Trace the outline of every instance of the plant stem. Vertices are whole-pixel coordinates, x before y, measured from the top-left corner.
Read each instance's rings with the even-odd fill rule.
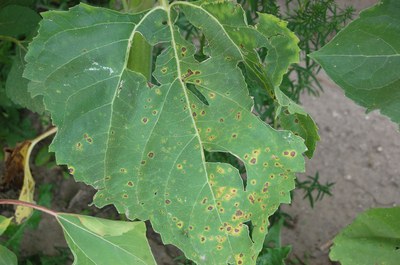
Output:
[[[31,143],[27,151],[26,158],[26,160],[24,164],[24,172],[29,172],[30,172],[30,168],[29,161],[31,153],[36,144],[47,137],[55,133],[56,133],[57,129],[58,128],[54,127],[53,128],[46,132],[40,135],[31,141]],[[26,173],[24,173],[25,176]]]
[[[168,10],[169,2],[168,0],[160,0],[160,1],[162,5],[162,7],[163,5],[165,9]]]
[[[22,42],[15,38],[9,36],[1,35],[0,36],[0,40],[9,41],[14,43],[18,46],[24,51],[27,52],[27,50],[22,44]]]
[[[15,205],[19,206],[28,207],[38,210],[53,216],[56,217],[58,217],[58,213],[42,206],[27,202],[18,200],[4,199],[0,199],[0,205]]]

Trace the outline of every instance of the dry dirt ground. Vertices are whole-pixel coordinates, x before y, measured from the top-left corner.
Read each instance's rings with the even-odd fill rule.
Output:
[[[336,183],[333,189],[333,197],[325,197],[323,201],[316,203],[315,208],[311,209],[307,200],[301,200],[302,194],[297,192],[293,205],[282,207],[296,219],[295,228],[283,230],[283,240],[294,247],[293,255],[301,257],[311,265],[324,265],[333,264],[329,261],[328,254],[331,239],[360,213],[365,210],[372,207],[388,207],[400,205],[400,138],[399,128],[377,112],[366,114],[365,110],[345,97],[343,91],[334,84],[324,73],[319,76],[325,91],[317,99],[306,95],[301,99],[304,106],[318,124],[320,131],[321,140],[312,160],[307,161],[306,170],[307,175],[314,175],[317,170],[323,183],[327,181]],[[345,4],[352,4],[359,10],[378,1],[341,1]],[[299,177],[304,180],[304,175]]]
[[[317,98],[304,95],[301,100],[305,108],[316,121],[320,129],[321,140],[318,146],[313,159],[307,161],[307,173],[298,177],[303,180],[306,175],[313,175],[318,171],[322,182],[328,181],[336,183],[333,189],[333,197],[325,197],[323,201],[317,202],[313,210],[309,205],[309,201],[301,199],[302,193],[296,193],[294,203],[290,206],[284,206],[283,209],[295,218],[294,228],[284,228],[283,237],[284,244],[290,244],[294,247],[292,257],[300,257],[307,265],[326,265],[333,264],[329,261],[328,254],[330,240],[343,228],[348,224],[361,212],[372,207],[388,207],[400,204],[400,168],[398,164],[400,160],[400,134],[398,128],[386,118],[375,112],[367,114],[363,109],[344,96],[342,90],[332,83],[327,76],[322,73],[320,79],[325,91]],[[57,201],[51,208],[63,211],[79,213],[87,209],[93,195],[93,191],[75,183],[72,179],[66,180],[58,169],[33,172],[39,178],[37,182],[45,183],[51,181],[57,190],[54,195]],[[54,219],[45,217],[40,224],[37,231],[27,233],[25,239],[25,255],[41,252],[46,255],[57,255],[59,247],[66,247],[61,231]],[[158,265],[178,264],[170,258],[179,255],[174,248],[160,249],[158,241],[151,239],[151,244],[158,256]],[[376,0],[343,1],[342,6],[352,4],[359,10],[376,2]],[[91,207],[91,212],[97,216],[110,216],[115,215],[111,207],[99,211]],[[46,233],[46,240],[42,237]]]
[[[325,265],[330,264],[328,257],[329,243],[337,233],[354,219],[356,215],[371,207],[388,207],[400,205],[400,169],[399,165],[400,157],[400,135],[397,126],[384,117],[375,112],[366,114],[364,109],[356,105],[344,96],[343,92],[324,75],[321,76],[322,83],[324,87],[324,91],[319,98],[303,97],[302,101],[305,108],[315,120],[319,126],[321,139],[313,158],[306,163],[306,174],[313,176],[318,170],[321,182],[335,182],[332,192],[333,197],[325,197],[322,201],[315,204],[314,209],[311,208],[309,202],[300,198],[304,195],[300,192],[295,194],[294,203],[290,206],[285,206],[282,208],[296,219],[294,229],[284,229],[283,234],[284,243],[294,245],[293,254],[303,258],[310,265]],[[303,174],[299,179],[305,179]],[[308,260],[303,256],[309,256]]]

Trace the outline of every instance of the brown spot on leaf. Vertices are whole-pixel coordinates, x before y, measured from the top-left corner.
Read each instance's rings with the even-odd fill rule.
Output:
[[[248,197],[249,200],[251,204],[254,204],[255,202],[254,196],[250,194]]]
[[[237,112],[236,114],[236,118],[237,120],[241,120],[241,115],[242,113],[241,112]]]
[[[256,158],[253,158],[249,161],[251,165],[252,163],[253,165],[257,163],[257,159]]]
[[[168,206],[171,202],[171,200],[167,199],[166,198],[165,202]]]
[[[134,185],[132,181],[128,181],[127,184],[130,188],[131,187]]]

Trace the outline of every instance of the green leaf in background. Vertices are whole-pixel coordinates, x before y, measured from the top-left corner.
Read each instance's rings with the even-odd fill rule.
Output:
[[[246,25],[243,11],[240,6],[229,2],[207,3],[173,2],[170,6],[159,6],[140,14],[125,14],[81,4],[66,12],[45,12],[38,35],[31,44],[26,59],[28,63],[23,76],[31,80],[29,87],[34,96],[42,95],[58,131],[51,147],[59,164],[67,164],[75,179],[91,185],[99,190],[94,199],[96,206],[113,204],[131,219],[150,220],[155,230],[160,233],[165,244],[171,243],[182,249],[187,257],[200,264],[254,264],[267,232],[268,219],[282,203],[290,203],[290,192],[294,187],[294,173],[305,169],[302,154],[306,149],[301,138],[288,131],[276,131],[252,114],[253,101],[249,95],[244,77],[238,65],[243,62],[251,66],[263,65],[254,49],[263,48],[266,38],[253,27]],[[131,41],[136,34],[141,34],[152,47],[160,43],[165,48],[158,57],[153,75],[159,84],[149,84],[144,76],[127,68]],[[209,58],[201,62],[195,59],[195,46],[185,40],[174,23],[176,12],[182,12],[190,23],[203,32],[208,44],[204,51]],[[206,162],[203,150],[210,152],[228,152],[242,161],[246,168],[246,185],[236,169],[228,164]],[[254,228],[250,236],[248,224],[250,220]],[[263,23],[256,27],[262,32]]]
[[[11,37],[16,39],[27,38],[33,34],[40,20],[40,16],[33,10],[27,7],[18,5],[8,5],[0,9],[0,36],[6,36]],[[14,1],[17,3],[19,1]]]
[[[331,260],[338,261],[343,265],[364,265],[368,264],[381,265],[398,265],[400,260],[400,228],[399,224],[400,216],[400,207],[382,208],[371,209],[359,215],[354,222],[344,229],[335,237],[333,246],[330,253]]]
[[[52,152],[51,154],[48,150],[48,146],[46,145],[45,145],[41,147],[36,155],[34,160],[34,164],[37,166],[43,166],[49,163],[52,158]]]
[[[0,246],[0,265],[17,265],[17,258],[15,254],[11,251],[5,247],[1,245]]]
[[[31,217],[20,225],[13,223],[10,224],[4,235],[7,237],[7,241],[5,242],[5,246],[7,247],[15,253],[20,253],[21,248],[20,248],[22,239],[23,241],[24,233],[28,230],[32,230],[37,229],[41,220],[42,212],[38,211],[34,211]],[[48,184],[43,184],[39,186],[38,195],[39,197],[37,203],[43,206],[50,207],[52,200],[52,185]]]
[[[285,265],[285,264],[284,260],[287,258],[291,251],[291,246],[284,246],[286,247],[274,248],[268,249],[268,252],[265,253],[260,255],[258,260],[257,261],[257,265]]]
[[[0,245],[0,265],[16,265],[17,263],[17,258],[15,254],[4,246]],[[12,219],[13,218],[7,218],[1,215],[0,216],[0,236],[2,235],[9,225]]]
[[[41,113],[44,111],[43,100],[43,96],[37,96],[33,98],[28,91],[28,82],[30,81],[22,77],[23,72],[25,65],[24,59],[25,53],[22,49],[17,48],[17,53],[10,71],[7,77],[6,86],[6,93],[9,98],[15,103],[21,106],[29,109],[34,112]]]
[[[147,265],[156,264],[146,238],[146,228],[144,222],[131,222],[115,221],[81,215],[58,213],[56,217],[63,229],[66,240],[75,258],[74,264],[79,264],[108,265],[112,264],[125,265],[134,265],[138,264]]]
[[[368,111],[379,109],[381,113],[387,116],[394,122],[400,124],[400,31],[400,1],[396,0],[383,0],[378,4],[362,12],[359,19],[357,19],[351,23],[344,29],[329,43],[320,50],[309,55],[318,62],[335,82],[344,89],[347,96],[362,106],[367,108]]]
[[[12,219],[12,217],[10,218],[5,217],[1,215],[0,216],[0,235],[2,235],[9,225]]]
[[[284,218],[280,218],[270,229],[269,232],[265,238],[263,250],[257,260],[257,265],[284,265],[285,263],[284,261],[287,257],[291,251],[291,246],[282,246],[281,241],[281,232],[284,222]]]
[[[0,8],[0,40],[12,42],[16,45],[15,49],[16,53],[9,73],[8,73],[5,86],[6,94],[13,102],[31,110],[35,112],[41,113],[44,111],[43,98],[39,96],[32,99],[31,95],[28,91],[28,80],[22,77],[23,72],[25,65],[24,57],[26,52],[26,48],[27,44],[31,39],[35,33],[41,17],[33,10],[26,6],[14,5],[10,4]]]

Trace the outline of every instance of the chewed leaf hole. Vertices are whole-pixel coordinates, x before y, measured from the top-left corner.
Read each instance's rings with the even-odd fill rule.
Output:
[[[197,97],[202,103],[208,106],[209,104],[205,96],[198,90],[194,84],[187,83],[186,86],[189,91],[193,93],[193,95]]]

